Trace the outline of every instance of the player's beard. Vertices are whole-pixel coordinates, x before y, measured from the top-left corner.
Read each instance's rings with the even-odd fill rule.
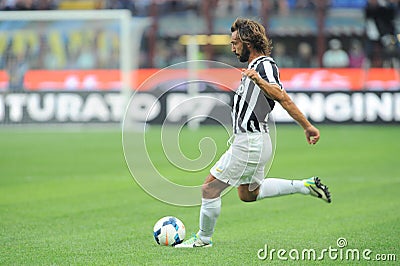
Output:
[[[239,61],[242,62],[247,62],[249,59],[250,55],[250,51],[247,46],[248,45],[243,45],[242,50],[242,52],[239,58]]]

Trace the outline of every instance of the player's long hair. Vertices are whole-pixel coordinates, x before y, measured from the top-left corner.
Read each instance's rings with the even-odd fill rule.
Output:
[[[237,18],[234,22],[231,27],[231,32],[237,31],[239,39],[244,43],[250,43],[256,51],[267,56],[271,55],[272,47],[272,41],[266,36],[266,32],[264,27],[259,23],[253,20],[241,18]]]

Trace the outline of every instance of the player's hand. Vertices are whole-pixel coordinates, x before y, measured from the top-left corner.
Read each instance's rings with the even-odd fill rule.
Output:
[[[249,77],[253,82],[257,83],[259,80],[259,78],[261,78],[257,72],[253,69],[242,69],[242,75]]]
[[[320,133],[318,129],[311,125],[312,126],[307,127],[304,131],[305,131],[306,138],[308,143],[313,145],[317,143],[320,138]]]

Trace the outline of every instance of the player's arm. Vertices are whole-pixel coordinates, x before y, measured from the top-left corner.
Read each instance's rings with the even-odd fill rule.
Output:
[[[259,74],[255,70],[251,69],[243,69],[243,75],[245,75],[252,79],[264,92],[268,97],[280,103],[280,104],[288,113],[304,130],[306,136],[307,142],[311,144],[315,144],[319,140],[320,136],[319,130],[312,125],[295,104],[291,99],[284,89],[283,89],[277,84],[272,84],[261,78]]]

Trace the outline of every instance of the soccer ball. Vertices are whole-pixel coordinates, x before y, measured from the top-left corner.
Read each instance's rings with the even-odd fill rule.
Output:
[[[153,229],[153,235],[155,240],[159,245],[166,246],[174,246],[182,242],[185,237],[186,232],[184,224],[177,218],[172,216],[166,216],[157,221]]]

